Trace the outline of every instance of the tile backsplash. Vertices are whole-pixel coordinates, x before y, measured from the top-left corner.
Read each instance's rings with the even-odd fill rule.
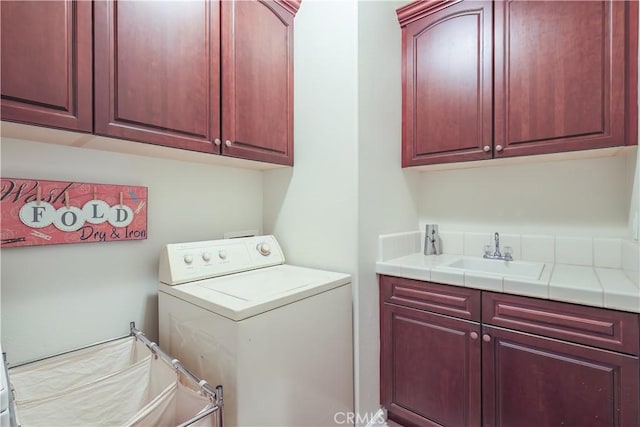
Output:
[[[597,267],[610,268],[622,268],[622,261],[623,241],[620,239],[615,239],[593,238],[593,255],[594,261],[593,265]]]
[[[531,261],[540,262],[551,263],[555,262],[555,237],[550,235],[521,235],[521,255],[522,259],[526,259]]]
[[[379,249],[378,254],[379,261],[386,261],[409,254],[423,252],[424,241],[424,232],[417,231],[413,232],[406,232],[383,235],[379,239]]]
[[[640,280],[640,252],[638,242],[615,238],[572,237],[559,235],[500,234],[501,251],[507,246],[512,247],[512,255],[515,260],[521,260],[582,266],[592,266],[596,268],[606,268],[621,269],[637,284]],[[443,253],[452,255],[483,256],[483,247],[487,244],[494,248],[494,232],[467,232],[456,230],[440,229],[441,246]],[[385,261],[414,253],[421,253],[424,249],[424,231],[380,235],[379,261]]]
[[[639,245],[637,241],[624,240],[622,243],[622,268],[629,277],[637,283],[640,283],[640,254]]]
[[[562,264],[577,265],[586,266],[593,265],[593,238],[568,237],[556,236],[555,241],[555,262]]]
[[[483,254],[483,249],[485,245],[492,245],[492,239],[490,233],[485,233],[465,232],[463,240],[464,244],[463,249],[463,254],[467,256],[478,256]]]
[[[440,230],[441,246],[443,253],[451,254],[456,255],[462,255],[464,251],[464,233],[457,231],[446,231]]]

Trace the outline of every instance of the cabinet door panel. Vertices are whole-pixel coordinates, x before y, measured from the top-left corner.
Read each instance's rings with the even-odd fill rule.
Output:
[[[535,154],[625,145],[625,2],[613,1],[576,1],[564,2],[542,1],[508,1],[495,3],[495,144],[503,146],[504,150],[496,152],[496,157]]]
[[[161,2],[113,1],[115,2],[95,2],[95,49],[96,133],[151,143],[201,151],[213,151],[212,139],[219,137],[220,120],[219,97],[219,5],[216,1]]]
[[[390,417],[404,423],[419,425],[475,426],[480,424],[480,348],[479,339],[471,339],[470,333],[479,334],[479,324],[389,304],[383,304],[381,346],[381,389],[382,403],[389,411]]]
[[[483,420],[485,426],[517,426],[522,427],[565,426],[638,426],[638,358],[617,353],[492,327],[483,327],[483,333],[492,338],[483,344]]]
[[[484,152],[483,147],[492,145],[492,2],[461,2],[410,23],[403,29],[404,70],[403,117],[403,166],[492,158],[491,151]]]
[[[293,165],[293,15],[277,3],[269,1],[222,2],[222,28],[223,80],[222,92],[223,102],[223,141],[231,141],[230,145],[223,145],[223,153],[233,156],[276,163]]]
[[[2,119],[82,131],[92,131],[93,124],[92,95],[92,2],[64,1],[0,1],[1,29],[1,63]]]

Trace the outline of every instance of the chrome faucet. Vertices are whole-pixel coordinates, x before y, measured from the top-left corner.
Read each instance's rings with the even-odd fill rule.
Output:
[[[426,224],[425,236],[424,255],[439,255],[443,252],[441,250],[440,239],[438,231],[438,224]]]
[[[495,231],[494,237],[495,243],[495,247],[493,253],[491,253],[490,245],[486,245],[484,249],[484,253],[483,258],[488,259],[495,259],[509,261],[513,260],[512,255],[512,248],[505,245],[505,254],[503,255],[500,250],[500,246],[499,233]]]

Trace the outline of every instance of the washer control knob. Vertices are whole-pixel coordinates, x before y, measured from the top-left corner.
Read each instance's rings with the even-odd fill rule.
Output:
[[[260,254],[264,256],[266,256],[270,255],[271,251],[271,249],[269,245],[265,242],[262,242],[257,245],[257,249]]]
[[[218,257],[222,260],[224,260],[226,259],[228,255],[226,250],[220,250],[218,253]]]
[[[193,263],[193,256],[189,254],[185,254],[183,260],[184,258],[184,262],[189,265]]]
[[[204,252],[203,251],[202,256],[203,261],[208,262],[211,260],[211,254],[208,252]]]

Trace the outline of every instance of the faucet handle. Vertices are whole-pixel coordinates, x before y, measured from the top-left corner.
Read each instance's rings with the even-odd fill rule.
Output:
[[[505,246],[504,249],[504,257],[507,259],[512,259],[513,249],[511,246]]]

